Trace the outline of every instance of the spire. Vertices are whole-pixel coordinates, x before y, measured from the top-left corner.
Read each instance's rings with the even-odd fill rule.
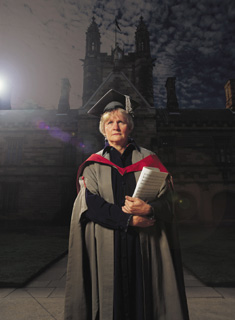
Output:
[[[101,38],[98,26],[96,22],[94,16],[90,25],[87,30],[86,35],[86,53],[83,67],[84,71],[83,78],[83,105],[98,88],[102,81],[102,77],[101,60],[100,61],[101,53],[100,51],[101,47]]]
[[[136,51],[138,55],[150,55],[150,45],[149,34],[148,29],[144,21],[143,22],[143,18],[141,15],[139,24],[136,30],[135,35]]]
[[[118,45],[117,38],[117,31],[118,29],[121,33],[121,29],[118,23],[117,18],[115,18],[115,49]]]
[[[154,64],[154,59],[152,59],[150,51],[150,44],[148,28],[143,20],[143,18],[141,15],[140,20],[135,33],[135,43],[136,47],[135,58],[135,85],[151,106],[153,106],[153,77],[152,73]]]
[[[114,70],[121,69],[121,68],[123,65],[123,61],[124,51],[119,47],[118,43],[116,43],[116,47],[115,48],[112,52],[114,66]]]
[[[101,37],[100,34],[99,29],[94,17],[93,17],[90,25],[87,30],[86,37],[86,56],[98,56],[96,55],[100,53],[100,44],[101,46],[100,37]]]
[[[174,77],[169,77],[168,79],[167,77],[166,85],[165,85],[167,92],[167,109],[171,112],[178,111],[179,108],[176,93],[175,86],[175,82],[176,78]]]

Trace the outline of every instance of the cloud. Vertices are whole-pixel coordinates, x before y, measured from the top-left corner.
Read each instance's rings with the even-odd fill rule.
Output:
[[[152,56],[156,58],[154,73],[154,90],[156,105],[163,108],[166,103],[166,96],[165,83],[168,76],[176,76],[177,92],[180,106],[184,108],[192,107],[194,103],[198,106],[201,100],[201,108],[210,105],[217,108],[224,108],[224,97],[223,86],[227,79],[234,78],[235,55],[234,32],[235,9],[234,0],[180,0],[156,0],[120,1],[106,0],[39,0],[34,2],[26,0],[3,0],[0,23],[1,33],[1,68],[8,72],[14,80],[13,106],[17,107],[29,100],[35,101],[37,105],[53,108],[57,107],[60,93],[60,78],[69,77],[72,86],[71,93],[71,105],[74,109],[81,105],[83,71],[81,59],[85,57],[85,34],[94,14],[101,32],[102,52],[109,52],[114,44],[114,20],[117,16],[122,32],[117,34],[119,45],[127,51],[135,49],[135,31],[141,14],[147,24],[150,34]]]

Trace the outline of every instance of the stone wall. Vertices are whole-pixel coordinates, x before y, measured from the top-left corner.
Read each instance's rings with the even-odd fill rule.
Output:
[[[34,222],[69,223],[73,202],[76,196],[76,173],[79,165],[91,154],[103,148],[104,140],[98,129],[99,122],[97,118],[83,114],[79,114],[77,110],[72,110],[66,115],[58,115],[55,110],[43,111],[9,110],[0,112],[0,220],[16,220],[21,219]],[[200,115],[201,119],[197,119],[198,112],[181,112],[177,115],[164,112],[160,110],[138,112],[134,118],[135,126],[132,136],[140,146],[150,149],[156,152],[173,177],[175,186],[175,192],[176,213],[181,221],[193,223],[197,222],[216,223],[224,218],[227,221],[234,220],[235,216],[232,210],[235,206],[234,200],[235,186],[235,171],[234,167],[235,157],[235,135],[234,114],[228,110],[226,115],[221,111],[220,115],[216,117],[217,122],[213,121],[206,111]]]

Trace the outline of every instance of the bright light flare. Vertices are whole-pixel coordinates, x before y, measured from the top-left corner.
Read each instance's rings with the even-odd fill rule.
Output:
[[[0,94],[1,96],[5,94],[9,91],[9,84],[6,78],[2,76],[0,76]]]

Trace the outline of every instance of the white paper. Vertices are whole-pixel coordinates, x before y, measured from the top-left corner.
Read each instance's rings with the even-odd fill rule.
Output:
[[[138,180],[133,196],[141,199],[145,201],[153,200],[162,190],[165,185],[165,181],[167,176],[168,176],[168,173],[164,172],[159,172],[161,171],[157,168],[147,167],[143,167],[142,171]]]

